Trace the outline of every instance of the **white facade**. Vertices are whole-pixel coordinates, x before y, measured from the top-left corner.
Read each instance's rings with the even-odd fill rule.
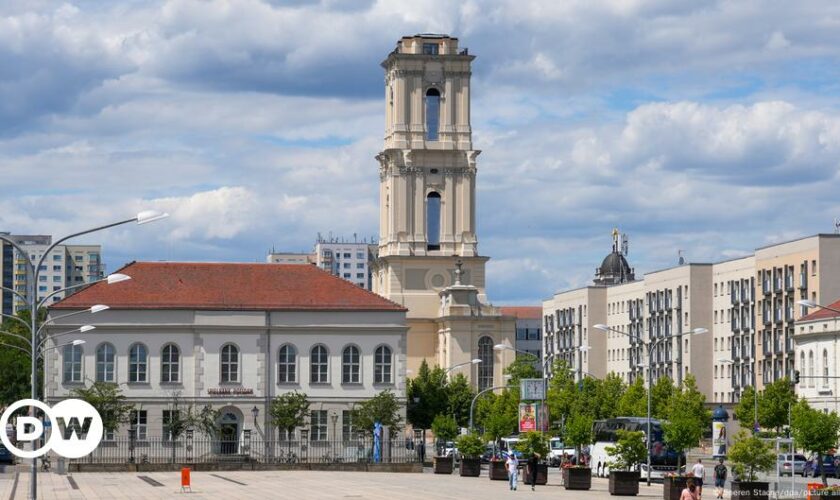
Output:
[[[825,317],[797,322],[795,338],[796,342],[795,352],[797,369],[800,375],[800,382],[795,386],[798,397],[805,398],[812,407],[827,412],[840,412],[840,381],[837,377],[840,364],[840,314],[832,313]],[[838,302],[831,306],[837,309]]]
[[[363,242],[333,242],[320,240],[316,243],[314,251],[315,264],[320,268],[366,289],[371,290],[371,266],[376,250],[376,246]]]

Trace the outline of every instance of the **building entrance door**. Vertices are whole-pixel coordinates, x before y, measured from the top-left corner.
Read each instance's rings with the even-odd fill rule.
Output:
[[[220,453],[224,455],[236,454],[238,449],[238,419],[236,415],[230,412],[223,414],[220,421],[220,430],[219,434],[220,438]]]

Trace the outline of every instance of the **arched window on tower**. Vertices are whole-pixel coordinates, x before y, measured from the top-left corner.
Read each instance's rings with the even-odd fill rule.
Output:
[[[478,389],[483,390],[493,386],[494,356],[493,345],[493,341],[490,337],[484,336],[479,339],[478,346],[478,358],[482,361],[478,366]]]
[[[439,124],[440,118],[440,92],[434,88],[430,88],[426,93],[426,140],[431,141],[437,141],[438,139]]]
[[[427,250],[440,250],[440,231],[441,209],[441,197],[439,193],[435,192],[430,192],[427,196],[427,246]]]

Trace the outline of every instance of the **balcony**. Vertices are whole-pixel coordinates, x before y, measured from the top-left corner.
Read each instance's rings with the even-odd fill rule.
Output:
[[[794,284],[793,275],[789,274],[785,276],[785,287],[786,291],[793,291],[794,289]]]
[[[774,318],[776,323],[781,323],[783,319],[782,309],[777,307],[775,310]]]
[[[734,293],[734,290],[738,290],[735,288],[734,287],[733,292],[730,296],[730,301],[731,305],[735,306],[736,305],[739,303],[739,298],[737,293]]]
[[[777,276],[774,280],[774,292],[778,292],[782,291],[782,289],[783,281],[781,276]]]
[[[733,374],[731,380],[732,386],[735,390],[736,389],[740,388],[740,384],[739,377],[735,375],[733,370]]]
[[[764,356],[767,357],[772,356],[772,346],[771,342],[766,341],[763,343],[763,347],[762,351]]]
[[[794,319],[794,309],[792,306],[788,306],[785,310],[785,320],[788,321],[793,321]]]
[[[767,295],[771,293],[771,290],[770,279],[764,279],[763,282],[763,294]]]
[[[740,332],[740,326],[736,316],[733,315],[732,319],[731,320],[731,331],[736,332]]]
[[[774,354],[782,354],[782,350],[784,346],[784,343],[779,338],[775,338],[773,342],[774,352]]]
[[[742,303],[748,303],[754,300],[754,289],[750,286],[746,284],[742,286],[742,291],[741,295]]]
[[[785,340],[785,352],[789,353],[794,351],[794,340],[792,337],[788,336]]]
[[[807,289],[808,282],[807,273],[802,272],[801,274],[800,272],[799,288],[805,290],[803,289]]]
[[[769,310],[765,310],[763,316],[763,321],[764,325],[770,325],[772,321],[771,314]]]
[[[731,357],[733,361],[740,359],[741,355],[741,349],[739,349],[737,345],[733,344],[731,348]]]

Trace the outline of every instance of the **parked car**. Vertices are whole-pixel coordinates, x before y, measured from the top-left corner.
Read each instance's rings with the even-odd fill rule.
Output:
[[[453,456],[454,461],[457,462],[460,460],[460,455],[458,450],[454,442],[450,441],[445,443],[444,452],[444,456]]]
[[[831,455],[823,455],[823,466],[826,476],[831,477],[838,477],[838,459]],[[803,477],[818,477],[822,475],[822,472],[818,466],[816,455],[813,455],[804,465],[802,473]]]
[[[563,455],[565,454],[570,457],[575,456],[575,449],[565,447],[560,437],[554,437],[550,439],[550,448],[548,460],[550,466],[559,466]]]
[[[782,475],[789,475],[793,474],[804,475],[803,470],[807,460],[804,455],[796,454],[778,454],[779,468]]]

